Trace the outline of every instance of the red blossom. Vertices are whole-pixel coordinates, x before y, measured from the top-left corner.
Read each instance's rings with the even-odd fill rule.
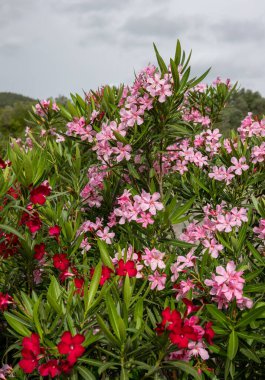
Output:
[[[66,360],[62,360],[60,364],[60,368],[61,370],[64,374],[68,374],[70,373],[72,369],[72,365]]]
[[[68,259],[66,254],[55,254],[53,257],[53,263],[55,268],[63,272],[64,271],[66,271],[69,267],[70,263]]]
[[[77,288],[76,293],[81,295],[82,297],[84,294],[84,279],[82,278],[74,278],[74,283],[76,290]]]
[[[36,233],[41,227],[42,225],[39,215],[37,212],[38,211],[33,211],[30,213],[24,212],[22,215],[21,222],[20,220],[20,225],[24,225],[25,224],[29,229],[32,234]],[[28,206],[27,208],[29,211],[32,210],[32,206]]]
[[[54,359],[53,359],[39,366],[38,370],[40,375],[43,376],[49,376],[52,378],[56,377],[56,376],[61,374],[61,369],[60,369],[58,364],[58,360]]]
[[[172,330],[169,336],[169,337],[172,343],[178,345],[179,348],[187,348],[188,346],[189,340],[197,341],[198,340],[198,336],[192,326],[174,326],[173,331]]]
[[[55,226],[50,227],[48,233],[49,233],[49,237],[50,236],[57,238],[59,237],[61,229],[61,227],[57,225],[53,225]]]
[[[30,337],[26,337],[22,339],[22,344],[23,350],[22,348],[21,354],[23,359],[18,363],[19,365],[25,373],[32,373],[38,366],[39,356],[41,352],[40,343],[38,334],[34,333],[32,333]]]
[[[0,169],[4,169],[8,166],[11,166],[11,162],[9,161],[4,161],[1,157],[0,160]]]
[[[136,270],[134,261],[130,260],[125,263],[123,259],[120,259],[118,262],[118,268],[116,268],[116,274],[120,276],[125,276],[128,274],[129,277],[135,277],[137,274],[137,268]]]
[[[0,309],[1,311],[5,311],[8,307],[8,305],[13,303],[13,298],[8,294],[7,293],[5,294],[1,292],[0,293]]]
[[[102,286],[103,286],[106,281],[110,278],[111,274],[112,272],[113,274],[113,270],[106,266],[102,266],[102,269],[101,276],[99,284]],[[90,271],[91,278],[93,277],[95,269],[93,268],[91,268]]]
[[[20,191],[15,189],[14,187],[10,187],[8,191],[7,190],[7,194],[14,198],[14,199],[18,199],[18,198],[20,195]]]
[[[213,329],[212,328],[213,323],[211,322],[207,322],[205,326],[205,332],[204,337],[211,346],[213,343],[213,339],[215,335],[215,333]]]
[[[7,233],[2,231],[0,231],[0,239],[2,240],[0,243],[0,256],[7,258],[16,254],[18,250],[19,246],[19,240],[17,236],[11,233]]]
[[[35,255],[34,253],[34,258],[37,260],[41,260],[45,254],[46,253],[45,250],[45,244],[43,243],[39,244],[36,244],[34,247]]]
[[[59,353],[63,355],[67,355],[67,360],[70,365],[73,365],[77,360],[80,356],[82,356],[85,351],[85,349],[81,344],[84,342],[85,338],[82,334],[77,334],[73,337],[70,332],[66,331],[67,332],[64,332],[58,345],[58,349]]]
[[[192,303],[193,302],[185,298],[182,299],[182,300],[185,305],[186,305],[187,309],[185,315],[186,316],[194,312],[196,312],[203,306],[196,306]]]
[[[49,186],[47,185],[43,185],[43,184],[39,186],[30,191],[30,202],[32,202],[34,204],[38,204],[43,205],[46,201],[46,197],[50,195],[51,191]]]

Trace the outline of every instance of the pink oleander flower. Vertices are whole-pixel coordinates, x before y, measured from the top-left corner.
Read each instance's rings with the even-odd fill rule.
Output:
[[[152,214],[147,212],[147,213],[142,212],[141,211],[140,216],[137,220],[138,223],[142,224],[142,225],[145,229],[149,224],[153,224],[154,222],[154,220],[152,218],[153,215]]]
[[[86,239],[83,239],[80,245],[80,248],[82,248],[83,252],[88,252],[91,248],[92,247],[88,240],[88,238],[84,238]]]
[[[150,266],[153,271],[157,269],[157,268],[164,269],[166,265],[165,264],[163,261],[165,254],[154,248],[150,250],[147,248],[144,249],[145,254],[142,257],[146,266]]]
[[[239,160],[238,161],[236,157],[232,157],[231,160],[231,161],[234,166],[229,167],[238,175],[242,175],[242,171],[245,171],[249,169],[249,167],[246,163],[246,158],[244,157],[239,158]]]
[[[259,146],[254,146],[252,149],[251,154],[252,162],[255,163],[260,163],[264,161],[265,161],[265,142],[264,142]]]
[[[243,208],[238,209],[235,207],[231,209],[231,214],[235,221],[235,225],[239,227],[242,225],[242,222],[247,222],[248,220],[247,214],[247,210]]]
[[[204,282],[206,285],[212,287],[210,293],[213,297],[213,300],[218,303],[218,308],[220,309],[223,307],[227,308],[229,304],[235,299],[237,304],[240,308],[247,307],[251,305],[251,302],[252,301],[243,297],[243,288],[245,281],[242,277],[243,271],[236,271],[235,262],[231,261],[227,264],[226,269],[221,266],[216,267],[216,271],[217,275],[212,274],[212,279],[206,279]],[[246,302],[249,300],[250,302]]]
[[[188,352],[189,358],[196,357],[200,356],[203,360],[205,360],[209,359],[209,354],[205,347],[206,347],[204,343],[202,342],[189,342],[188,347]]]
[[[158,291],[159,289],[159,291],[164,289],[165,288],[166,280],[166,275],[164,272],[162,275],[156,270],[153,274],[148,276],[148,279],[151,283],[151,290],[154,290],[156,287]]]
[[[213,258],[217,258],[219,254],[219,252],[223,250],[223,248],[222,244],[219,244],[215,238],[207,240],[207,239],[202,241],[203,246],[207,249],[208,249],[210,254]]]
[[[186,258],[185,256],[179,256],[177,257],[177,261],[173,264],[171,265],[170,269],[172,273],[171,280],[173,282],[174,282],[178,279],[179,275],[185,268],[189,268],[194,267],[194,263],[196,259],[195,255],[194,257],[193,254],[194,250],[192,250],[187,254]]]
[[[129,161],[131,157],[130,151],[131,153],[132,148],[129,144],[125,145],[124,146],[121,142],[117,142],[117,147],[115,147],[111,150],[117,155],[116,160],[117,162],[121,162],[124,158],[127,161]]]
[[[173,286],[176,291],[176,299],[179,300],[185,297],[190,290],[194,289],[195,286],[192,280],[188,279],[185,281],[183,280],[179,283]]]
[[[259,226],[258,227],[254,227],[253,229],[254,233],[258,234],[258,238],[263,239],[265,239],[265,219],[261,219],[259,222]]]
[[[149,210],[149,211],[152,215],[156,215],[156,212],[163,209],[163,204],[160,202],[158,202],[158,199],[160,199],[160,194],[156,192],[152,194],[148,193],[143,190],[141,194],[142,195],[137,195],[132,198],[137,202],[137,203],[142,211],[146,211]]]
[[[228,213],[225,215],[218,215],[217,218],[217,222],[216,226],[217,230],[221,232],[223,231],[228,233],[231,232],[233,227],[237,225],[237,223],[235,219],[232,214]]]
[[[112,244],[112,240],[115,235],[115,233],[113,232],[109,232],[109,227],[106,227],[102,230],[98,230],[96,233],[99,238],[100,236],[100,239],[105,241],[108,244]]]

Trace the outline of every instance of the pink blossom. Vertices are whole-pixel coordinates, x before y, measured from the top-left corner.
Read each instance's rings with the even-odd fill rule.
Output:
[[[259,226],[258,227],[254,227],[253,229],[254,233],[258,234],[258,237],[261,239],[265,239],[265,219],[261,219],[259,222]]]
[[[217,222],[216,227],[218,231],[231,232],[233,227],[237,224],[235,219],[231,214],[227,213],[226,215],[218,215],[217,218]]]
[[[129,144],[125,145],[124,146],[121,142],[117,142],[117,147],[115,147],[113,148],[113,152],[117,155],[116,160],[117,162],[121,162],[124,159],[128,161],[130,160],[131,156],[130,152],[131,152],[132,149],[130,145]]]
[[[165,268],[165,264],[163,261],[165,254],[154,248],[150,250],[147,248],[144,249],[145,255],[142,256],[143,261],[144,259],[144,263],[146,266],[150,266],[153,271],[157,269],[158,268],[162,269]]]
[[[231,169],[238,175],[242,175],[242,171],[244,171],[248,170],[249,166],[244,162],[246,162],[246,158],[245,157],[241,157],[238,161],[236,157],[232,157],[231,160],[231,161],[234,166],[231,166]]]
[[[96,233],[99,238],[100,236],[100,239],[104,240],[107,244],[111,244],[112,243],[111,239],[115,236],[115,233],[113,232],[109,232],[109,227],[105,227],[104,230],[98,230]]]
[[[141,194],[142,195],[138,195],[134,196],[134,199],[139,205],[142,211],[150,210],[149,211],[152,215],[156,215],[156,211],[158,210],[162,210],[163,208],[163,204],[160,202],[158,202],[158,199],[160,199],[160,194],[156,192],[151,195],[151,194],[146,192],[143,190]]]
[[[213,258],[217,258],[219,254],[219,252],[223,250],[223,246],[216,241],[216,239],[212,238],[214,239],[204,240],[202,243],[205,248],[209,249],[209,252]]]
[[[205,347],[205,344],[202,342],[196,342],[190,341],[188,344],[188,354],[190,358],[192,357],[196,357],[200,356],[203,360],[205,360],[209,359],[209,354]]]
[[[166,280],[166,275],[164,272],[162,275],[156,270],[153,274],[148,276],[148,279],[151,283],[151,290],[154,290],[156,287],[158,291],[159,289],[159,291],[164,289],[165,288]]]
[[[244,304],[247,308],[252,302],[246,302],[246,299],[243,299],[243,287],[245,280],[241,277],[243,273],[242,271],[236,271],[236,267],[233,261],[231,261],[227,264],[226,269],[220,266],[217,267],[216,270],[217,275],[212,274],[212,279],[206,279],[205,284],[212,287],[210,294],[213,295],[213,300],[218,303],[218,307],[220,310],[223,306],[227,308],[229,303],[235,299],[237,303],[242,308]]]

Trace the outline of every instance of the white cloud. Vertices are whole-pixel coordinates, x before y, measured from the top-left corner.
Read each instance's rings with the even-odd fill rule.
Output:
[[[116,0],[0,0],[0,91],[13,91],[40,98],[73,92],[96,88],[102,84],[126,82],[133,80],[133,72],[151,61],[155,62],[152,43],[156,43],[162,55],[167,59],[174,54],[176,39],[179,37],[185,50],[193,49],[192,70],[199,73],[212,66],[211,79],[215,76],[230,77],[234,81],[238,80],[242,85],[265,94],[265,56],[262,50],[265,38],[264,24],[260,22],[265,16],[264,0],[225,0],[221,1],[203,0],[164,0],[136,0],[132,1]]]

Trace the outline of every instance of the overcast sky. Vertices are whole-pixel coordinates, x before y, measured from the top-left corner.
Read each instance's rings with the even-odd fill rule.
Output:
[[[265,0],[72,0],[0,0],[0,91],[11,91],[38,98],[43,98],[62,94],[68,96],[70,92],[81,92],[85,90],[94,89],[103,84],[131,83],[134,73],[150,62],[154,64],[155,60],[152,43],[156,43],[162,56],[167,59],[174,54],[177,37],[186,51],[193,50],[192,63],[193,71],[198,74],[211,66],[212,70],[209,79],[219,76],[237,81],[244,87],[259,91],[265,96]]]

